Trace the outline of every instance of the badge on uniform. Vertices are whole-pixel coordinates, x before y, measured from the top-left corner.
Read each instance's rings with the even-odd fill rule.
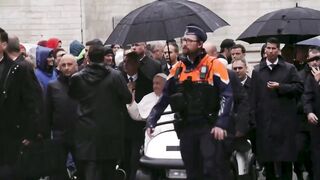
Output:
[[[208,67],[206,66],[202,66],[200,69],[200,79],[205,80],[207,72],[208,72]]]

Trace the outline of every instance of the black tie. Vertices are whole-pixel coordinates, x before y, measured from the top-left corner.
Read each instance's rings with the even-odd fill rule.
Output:
[[[273,70],[274,68],[277,64],[270,64],[271,69]]]
[[[133,77],[131,75],[129,78],[130,83],[131,82],[133,82]]]

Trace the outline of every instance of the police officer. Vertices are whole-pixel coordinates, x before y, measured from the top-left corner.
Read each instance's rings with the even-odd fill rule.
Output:
[[[200,28],[195,25],[190,25],[186,27],[186,31],[182,41],[183,52],[185,52],[185,58],[174,65],[171,71],[162,96],[152,110],[147,121],[147,134],[151,136],[157,121],[168,104],[170,104],[172,109],[176,114],[176,118],[180,120],[175,124],[175,128],[180,141],[180,148],[182,157],[186,170],[188,180],[204,179],[209,180],[229,180],[228,156],[225,150],[225,140],[229,124],[229,116],[231,109],[233,100],[232,91],[227,71],[223,64],[213,57],[207,55],[202,47],[207,38],[206,33]]]

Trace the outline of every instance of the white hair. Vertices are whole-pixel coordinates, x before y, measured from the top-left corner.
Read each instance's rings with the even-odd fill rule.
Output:
[[[166,74],[162,73],[159,73],[155,75],[154,78],[156,77],[160,77],[164,79],[165,80],[167,80],[168,76]]]

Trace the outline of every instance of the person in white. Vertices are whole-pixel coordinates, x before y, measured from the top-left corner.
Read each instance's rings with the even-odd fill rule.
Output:
[[[167,75],[163,73],[159,73],[154,76],[153,81],[153,92],[149,93],[150,94],[145,95],[139,103],[136,103],[134,99],[134,91],[132,92],[133,96],[132,103],[127,105],[128,112],[130,116],[133,120],[140,121],[145,121],[149,115],[152,109],[159,99],[161,97],[163,89],[167,79]],[[170,123],[168,124],[162,125],[155,128],[154,135],[166,130],[174,129],[173,125],[174,124]],[[174,115],[172,114],[166,114],[168,115],[163,115],[158,122],[160,123],[161,122],[170,121],[174,120]],[[148,143],[150,141],[150,137],[146,135],[145,142],[145,148]],[[165,112],[170,112],[171,110],[170,105],[166,108]]]
[[[127,104],[127,108],[130,116],[133,120],[141,121],[145,121],[150,113],[153,107],[157,102],[161,96],[162,95],[162,91],[164,87],[167,77],[168,76],[163,73],[159,73],[154,76],[153,81],[153,92],[149,93],[150,94],[145,95],[139,103],[136,103],[134,96],[134,91],[132,92],[133,96],[131,104]]]

